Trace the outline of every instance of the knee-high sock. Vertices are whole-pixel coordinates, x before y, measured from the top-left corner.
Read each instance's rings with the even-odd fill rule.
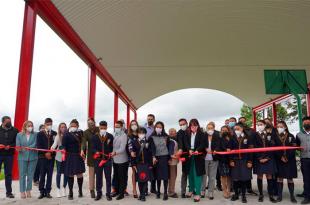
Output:
[[[249,181],[244,182],[243,180],[241,183],[240,181],[241,186],[241,190],[242,196],[245,196],[247,188],[248,182]]]
[[[69,192],[69,194],[72,195],[73,193],[74,178],[75,177],[68,177],[68,185],[70,194]]]
[[[283,186],[283,182],[278,182],[278,197],[281,198],[282,198]]]
[[[239,187],[240,189],[239,181],[234,181],[233,184],[233,188],[236,195],[239,195]]]
[[[168,180],[164,180],[164,194],[167,194],[168,184]]]
[[[263,195],[263,180],[258,178],[257,179],[257,184],[260,196],[261,195]]]
[[[77,178],[78,185],[79,191],[80,192],[82,192],[83,181],[83,177],[79,178]]]
[[[294,196],[294,183],[288,183],[288,188],[291,196]]]
[[[157,193],[160,193],[161,185],[161,180],[157,180]]]
[[[267,188],[269,196],[272,196],[273,194],[273,179],[267,179]]]

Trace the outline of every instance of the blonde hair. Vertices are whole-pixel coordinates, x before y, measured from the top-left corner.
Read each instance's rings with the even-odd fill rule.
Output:
[[[22,128],[22,133],[25,134],[26,134],[28,124],[30,124],[31,123],[33,127],[33,122],[28,120],[24,122]],[[31,133],[35,132],[33,131],[33,129]]]
[[[215,123],[212,121],[208,123],[207,126],[208,128],[209,125],[213,126],[214,129],[215,127]]]

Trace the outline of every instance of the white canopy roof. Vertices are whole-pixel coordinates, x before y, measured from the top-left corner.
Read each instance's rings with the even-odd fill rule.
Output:
[[[310,1],[236,0],[124,0],[93,0],[89,1],[77,0],[51,0],[97,57],[102,57],[102,63],[115,80],[121,85],[123,89],[137,107],[141,106],[154,98],[169,92],[185,88],[206,88],[220,90],[236,96],[251,106],[257,105],[275,96],[265,95],[263,69],[306,69],[310,80]]]

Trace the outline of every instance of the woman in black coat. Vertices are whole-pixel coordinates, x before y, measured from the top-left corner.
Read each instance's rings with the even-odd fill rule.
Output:
[[[254,154],[255,159],[255,163],[254,168],[255,166],[255,172],[257,175],[257,184],[259,192],[259,197],[258,201],[262,203],[264,198],[263,191],[263,176],[265,175],[267,179],[267,188],[269,196],[270,201],[274,203],[276,202],[276,201],[273,196],[273,183],[272,178],[273,176],[276,172],[276,165],[273,152],[260,152]],[[265,121],[261,120],[259,120],[257,124],[257,131],[255,134],[254,140],[255,148],[266,148],[275,146],[275,136],[266,132],[266,125]]]
[[[295,150],[283,150],[285,151],[280,151],[276,152],[276,158],[278,169],[278,197],[277,201],[279,202],[282,201],[283,183],[283,179],[287,179],[291,202],[296,203],[298,203],[297,202],[294,195],[294,185],[293,178],[297,178],[297,174],[296,155]],[[275,142],[277,146],[296,146],[296,140],[294,136],[289,132],[287,125],[284,121],[280,121],[277,125],[277,136]]]
[[[241,190],[242,198],[242,202],[245,203],[247,202],[246,195],[245,197],[247,183],[252,177],[253,154],[249,153],[242,153],[230,155],[231,176],[233,181],[233,185],[235,193],[230,200],[235,201],[239,199],[239,190]],[[234,128],[235,135],[231,139],[229,143],[229,148],[232,150],[250,149],[254,147],[253,144],[252,138],[244,132],[244,125],[241,123],[237,123]]]
[[[67,177],[68,175],[68,179],[69,193],[68,198],[69,200],[73,200],[73,193],[74,177],[76,174],[77,178],[78,185],[79,191],[79,197],[83,196],[82,192],[83,178],[83,174],[85,171],[85,167],[84,158],[80,155],[81,151],[81,147],[83,132],[80,130],[78,130],[79,124],[77,120],[73,119],[70,124],[69,131],[64,134],[62,144],[66,153],[65,166],[64,172]]]
[[[205,153],[205,147],[206,149],[205,140],[205,136],[200,127],[199,123],[197,119],[192,119],[189,124],[189,132],[186,136],[183,143],[183,151],[187,153],[185,169],[188,175],[189,179],[189,192],[186,196],[189,198],[194,195],[194,201],[196,202],[200,201],[200,194],[202,179],[202,177],[205,173],[205,159],[204,161]]]

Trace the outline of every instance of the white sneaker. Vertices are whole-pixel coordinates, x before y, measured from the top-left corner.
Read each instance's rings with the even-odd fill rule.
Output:
[[[63,188],[62,191],[62,197],[66,197],[67,196],[66,192],[66,188]]]
[[[57,189],[57,198],[60,198],[61,196],[61,190],[59,189]]]

